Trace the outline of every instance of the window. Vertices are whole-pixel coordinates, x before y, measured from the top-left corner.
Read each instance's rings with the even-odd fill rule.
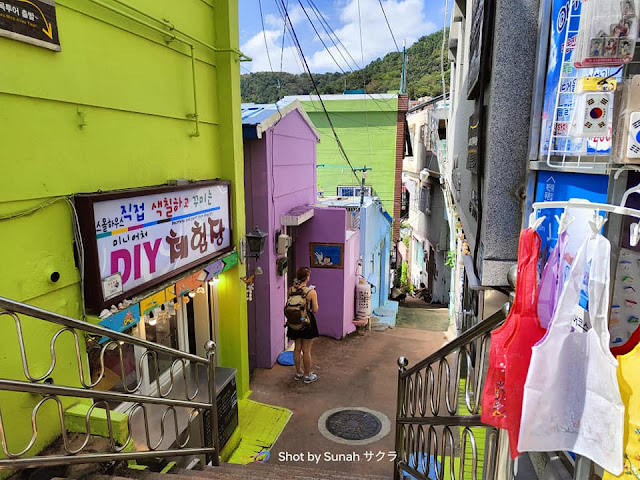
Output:
[[[339,196],[356,197],[361,195],[361,186],[337,186],[337,195]],[[372,186],[365,186],[365,195],[370,196],[372,195]]]
[[[418,210],[428,215],[431,213],[431,192],[432,188],[431,184],[427,184],[421,187],[419,193]]]

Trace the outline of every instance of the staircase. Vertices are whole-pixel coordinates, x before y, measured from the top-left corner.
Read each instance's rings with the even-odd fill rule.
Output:
[[[337,471],[308,467],[300,467],[288,465],[261,463],[255,463],[247,465],[223,464],[217,467],[205,467],[201,470],[195,470],[173,469],[169,474],[143,473],[135,477],[140,480],[193,480],[197,479],[206,480],[317,480],[392,480],[391,476],[384,476],[365,474],[344,473]],[[90,480],[132,480],[128,477],[106,476],[93,476]]]

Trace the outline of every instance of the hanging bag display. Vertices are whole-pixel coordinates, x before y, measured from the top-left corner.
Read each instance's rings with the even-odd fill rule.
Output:
[[[526,229],[521,233],[519,242],[516,290],[515,299],[508,316],[503,325],[492,332],[489,359],[489,365],[482,396],[482,405],[481,416],[483,423],[500,428],[506,429],[509,409],[507,407],[508,401],[505,388],[505,344],[512,335],[519,321],[526,292],[530,286],[536,284],[537,252],[540,244],[538,234],[532,229]]]
[[[522,451],[571,451],[588,458],[614,474],[622,473],[622,450],[624,407],[620,395],[616,374],[617,362],[609,351],[609,333],[607,327],[610,275],[609,271],[611,247],[608,240],[594,231],[582,245],[574,261],[547,335],[538,345],[534,346],[525,386],[518,449]]]
[[[505,362],[506,366],[505,383],[505,392],[508,399],[509,413],[507,417],[507,430],[509,434],[510,453],[513,459],[520,455],[517,449],[520,426],[524,388],[532,352],[532,347],[545,335],[546,331],[540,324],[537,313],[538,300],[537,275],[538,254],[541,242],[538,234],[534,232],[530,245],[533,267],[525,270],[525,289],[521,298],[521,311],[512,334],[505,344]]]
[[[564,282],[564,273],[562,268],[566,250],[569,240],[568,234],[565,231],[558,236],[557,243],[550,253],[548,261],[543,271],[539,287],[538,302],[538,306],[537,311],[540,324],[543,328],[548,328],[550,324],[561,293]]]

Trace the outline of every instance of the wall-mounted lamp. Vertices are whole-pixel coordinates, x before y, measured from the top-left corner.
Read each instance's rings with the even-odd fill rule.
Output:
[[[254,258],[258,259],[264,251],[264,246],[267,235],[267,233],[261,231],[258,226],[255,226],[253,230],[246,234],[247,247],[246,258]]]
[[[190,298],[194,298],[196,294],[196,292],[192,290],[193,291],[189,291],[188,295]]]
[[[212,278],[212,279],[208,281],[208,284],[211,286],[213,286],[219,283],[220,279],[219,279],[218,275],[217,275]]]
[[[200,286],[201,287],[197,287],[196,292],[198,294],[204,294],[205,292],[205,291],[204,287]]]
[[[149,312],[149,322],[148,322],[150,326],[155,326],[157,322],[157,319],[156,319],[153,311]]]

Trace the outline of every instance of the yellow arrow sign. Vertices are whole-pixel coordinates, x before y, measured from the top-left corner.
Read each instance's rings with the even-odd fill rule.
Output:
[[[52,24],[48,22],[44,14],[40,8],[35,4],[32,2],[28,0],[18,0],[18,1],[29,4],[36,8],[40,13],[42,17],[46,27],[41,30],[51,39],[53,38]]]

